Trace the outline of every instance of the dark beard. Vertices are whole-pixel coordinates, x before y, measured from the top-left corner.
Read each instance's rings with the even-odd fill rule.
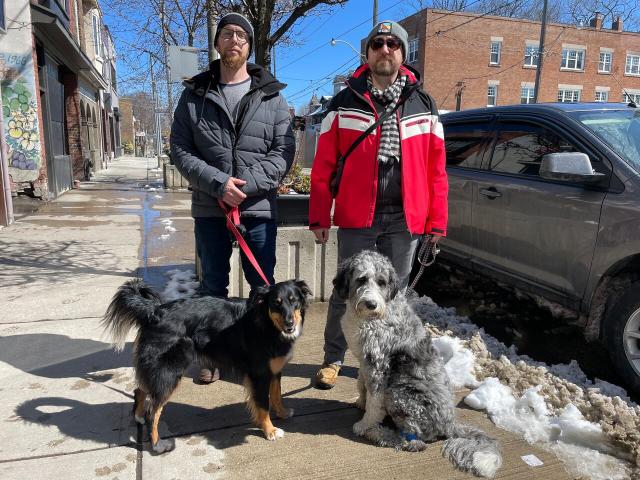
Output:
[[[235,70],[241,67],[247,60],[248,56],[241,54],[239,55],[229,56],[225,54],[221,56],[221,61],[225,67]]]
[[[394,65],[392,61],[381,61],[376,63],[371,67],[371,71],[375,74],[381,76],[392,76],[396,74],[398,70]]]

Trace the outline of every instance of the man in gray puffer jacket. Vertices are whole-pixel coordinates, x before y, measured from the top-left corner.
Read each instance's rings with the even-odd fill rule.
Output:
[[[248,19],[239,14],[230,12],[219,20],[214,44],[221,58],[211,63],[210,69],[184,82],[185,89],[176,108],[171,133],[171,149],[173,162],[192,187],[192,212],[195,222],[196,248],[201,261],[203,278],[201,284],[202,294],[227,297],[232,246],[222,210],[218,204],[219,198],[230,207],[239,207],[246,240],[269,281],[274,282],[276,223],[276,189],[292,165],[295,148],[288,105],[280,91],[286,87],[260,66],[246,62],[252,49],[253,31]],[[264,283],[248,260],[242,255],[243,270],[252,289]]]

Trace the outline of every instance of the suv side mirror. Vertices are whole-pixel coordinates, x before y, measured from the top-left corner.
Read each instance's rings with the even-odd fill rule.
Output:
[[[539,172],[540,176],[545,179],[566,181],[573,182],[579,182],[596,183],[603,178],[606,174],[595,172],[589,158],[586,154],[578,152],[562,152],[558,153],[547,154],[543,156]]]

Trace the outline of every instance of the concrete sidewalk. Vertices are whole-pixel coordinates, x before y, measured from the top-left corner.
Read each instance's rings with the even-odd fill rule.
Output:
[[[283,373],[284,405],[296,409],[294,418],[273,422],[286,431],[285,438],[269,443],[249,422],[241,386],[227,378],[208,386],[195,385],[193,378],[198,369],[192,367],[163,413],[160,435],[176,438],[177,450],[160,456],[150,455],[146,429],[138,428],[131,419],[133,379],[130,342],[124,352],[117,355],[102,336],[98,323],[118,285],[138,274],[161,290],[171,269],[193,270],[193,232],[189,193],[163,191],[155,159],[125,157],[115,161],[108,170],[34,213],[20,217],[16,224],[0,230],[0,479],[174,479],[229,478],[233,479],[314,478],[416,478],[462,479],[475,477],[456,471],[440,454],[440,442],[421,453],[407,453],[376,447],[354,436],[350,428],[362,415],[354,406],[357,370],[350,355],[337,387],[327,392],[311,388],[311,381],[322,358],[322,335],[327,304],[313,303],[294,357]],[[504,464],[496,479],[570,479],[555,457],[495,427],[483,414],[466,408],[460,402],[459,415],[465,421],[479,426],[498,438],[503,448]],[[535,468],[527,466],[520,456],[534,454],[545,463]]]

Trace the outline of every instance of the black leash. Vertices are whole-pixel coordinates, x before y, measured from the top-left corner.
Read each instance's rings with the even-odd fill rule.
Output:
[[[417,259],[420,264],[420,268],[413,280],[409,288],[413,290],[415,286],[423,273],[425,268],[431,265],[435,262],[436,258],[440,251],[439,246],[431,241],[432,239],[432,235],[426,235],[418,252],[418,257]]]

